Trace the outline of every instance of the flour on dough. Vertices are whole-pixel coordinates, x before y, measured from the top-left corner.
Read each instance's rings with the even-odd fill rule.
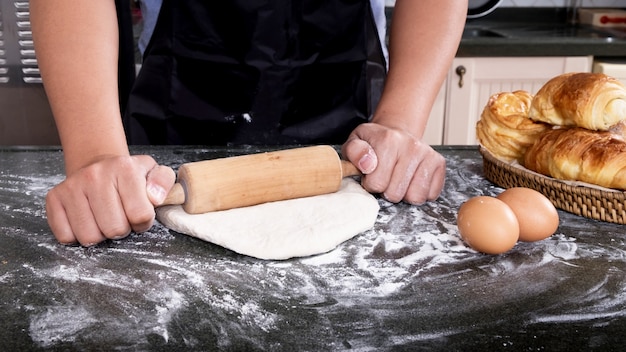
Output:
[[[189,235],[221,246],[242,254],[262,259],[271,259],[276,260],[307,256],[328,252],[343,242],[371,228],[375,223],[379,209],[378,201],[351,178],[344,178],[338,192],[323,195],[268,203],[242,208],[198,214],[187,214],[180,205],[159,207],[157,211],[157,219],[165,226],[177,232]]]

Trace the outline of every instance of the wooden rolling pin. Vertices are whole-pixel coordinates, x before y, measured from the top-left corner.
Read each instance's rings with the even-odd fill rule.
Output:
[[[177,182],[168,195],[163,205],[182,205],[186,213],[195,214],[248,206],[269,202],[326,194],[338,191],[343,177],[359,175],[359,170],[351,163],[340,159],[336,151],[330,146],[315,146],[202,161],[183,164],[178,171]]]

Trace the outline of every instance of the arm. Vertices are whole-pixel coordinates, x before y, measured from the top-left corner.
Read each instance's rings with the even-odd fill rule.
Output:
[[[114,0],[71,1],[67,0],[32,0],[30,4],[32,28],[39,66],[64,150],[67,176],[99,159],[109,155],[129,155],[122,125],[119,107],[117,84],[118,32]]]
[[[150,156],[130,156],[121,120],[117,86],[118,32],[115,4],[113,0],[72,1],[68,0],[30,0],[32,30],[39,65],[44,84],[63,146],[67,179],[47,193],[46,204],[48,222],[57,239],[64,243],[79,242],[84,245],[92,245],[109,238],[122,238],[132,231],[145,231],[152,225],[154,218],[154,205],[159,204],[173,183],[175,176],[171,169],[158,166]]]
[[[424,131],[431,108],[457,51],[467,12],[467,0],[398,0],[395,7],[390,32],[389,59],[389,72],[382,98],[374,115],[373,122],[407,131],[420,139]]]
[[[389,71],[381,99],[370,123],[357,127],[342,148],[343,154],[364,172],[363,186],[371,192],[380,193],[389,200],[395,202],[403,200],[415,204],[437,198],[443,186],[445,175],[445,160],[429,146],[420,142],[433,104],[458,47],[467,12],[467,0],[397,0],[391,25],[389,55]]]

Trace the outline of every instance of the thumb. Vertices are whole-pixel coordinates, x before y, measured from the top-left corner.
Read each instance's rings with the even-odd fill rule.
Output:
[[[174,184],[176,180],[176,175],[172,168],[161,165],[155,165],[152,169],[148,171],[146,178],[146,186],[149,199],[154,206],[157,206],[162,204]]]
[[[347,140],[342,147],[342,154],[346,159],[350,161],[364,174],[369,174],[373,172],[378,165],[378,159],[376,153],[369,143],[355,136]]]

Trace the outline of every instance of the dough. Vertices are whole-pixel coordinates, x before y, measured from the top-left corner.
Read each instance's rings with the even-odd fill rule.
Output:
[[[242,208],[198,214],[187,214],[180,205],[157,208],[157,220],[168,228],[221,246],[242,254],[262,259],[271,259],[275,260],[314,255],[330,251],[343,242],[372,227],[376,220],[379,209],[378,201],[351,178],[345,178],[342,182],[340,190],[335,193],[303,198],[273,202]]]

